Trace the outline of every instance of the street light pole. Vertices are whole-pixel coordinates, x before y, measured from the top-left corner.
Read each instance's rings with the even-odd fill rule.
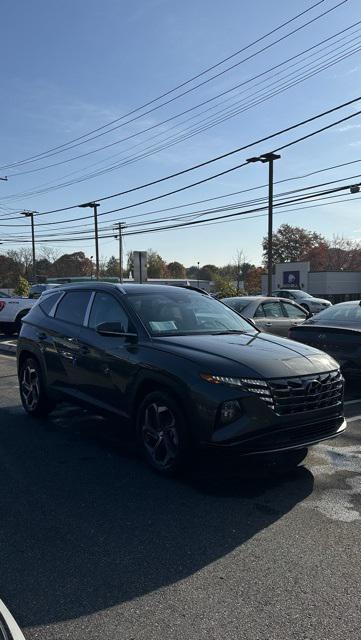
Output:
[[[35,243],[35,236],[34,221],[34,217],[35,211],[24,211],[20,214],[30,218],[31,222],[32,247],[32,260],[33,282],[36,283],[36,264]]]
[[[89,202],[78,206],[81,208],[86,208],[88,207],[93,209],[94,217],[94,221],[95,243],[95,248],[96,268],[96,280],[100,279],[99,278],[99,246],[98,229],[98,225],[97,210],[100,205],[95,202]]]
[[[198,285],[197,285],[199,289],[200,283],[200,276],[199,278],[200,274],[200,263],[198,260],[197,265],[197,279]]]
[[[273,259],[273,164],[274,160],[280,159],[280,155],[273,153],[267,153],[260,156],[247,159],[247,162],[252,163],[257,162],[268,163],[269,172],[268,191],[268,240],[267,263],[267,268],[268,272],[267,277],[267,295],[271,297],[272,291]]]

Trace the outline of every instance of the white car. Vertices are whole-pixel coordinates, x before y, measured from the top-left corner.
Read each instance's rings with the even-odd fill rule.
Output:
[[[328,307],[333,306],[331,302],[325,299],[317,298],[302,290],[294,289],[282,289],[277,291],[273,291],[272,294],[273,297],[278,297],[287,299],[291,300],[295,302],[301,306],[308,312],[314,314],[318,313]]]
[[[27,298],[15,297],[9,298],[0,298],[0,334],[11,335],[20,331],[22,319],[36,302],[36,300]]]

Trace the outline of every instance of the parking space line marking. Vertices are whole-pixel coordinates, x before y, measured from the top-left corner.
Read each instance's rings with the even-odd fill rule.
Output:
[[[349,418],[346,418],[347,423],[359,420],[361,420],[361,415],[356,415],[358,416],[353,416]]]
[[[361,397],[360,399],[356,399],[347,401],[344,402],[344,405],[350,405],[354,404],[361,403]]]

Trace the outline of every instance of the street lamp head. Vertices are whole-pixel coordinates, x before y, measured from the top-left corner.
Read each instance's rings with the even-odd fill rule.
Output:
[[[86,203],[78,205],[80,208],[86,208],[90,207],[91,208],[98,207],[99,205],[99,203],[93,202],[89,202],[87,203]]]
[[[34,211],[26,211],[28,210],[19,212],[21,214],[19,215],[24,215],[26,217],[31,217],[38,212]]]
[[[360,192],[360,186],[359,184],[355,184],[350,187],[350,193],[353,194]]]
[[[260,162],[264,163],[269,162],[272,160],[276,160],[281,158],[281,156],[272,152],[269,152],[256,157],[252,157],[246,160],[247,163],[251,163]]]

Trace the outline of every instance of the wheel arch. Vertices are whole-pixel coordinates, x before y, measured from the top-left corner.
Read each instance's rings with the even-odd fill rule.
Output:
[[[181,410],[183,411],[187,420],[190,419],[189,405],[186,401],[186,394],[181,385],[171,378],[166,378],[160,375],[143,376],[139,381],[134,394],[132,398],[130,411],[133,422],[136,419],[137,411],[143,399],[150,393],[158,391],[162,391],[169,394],[179,405]]]

